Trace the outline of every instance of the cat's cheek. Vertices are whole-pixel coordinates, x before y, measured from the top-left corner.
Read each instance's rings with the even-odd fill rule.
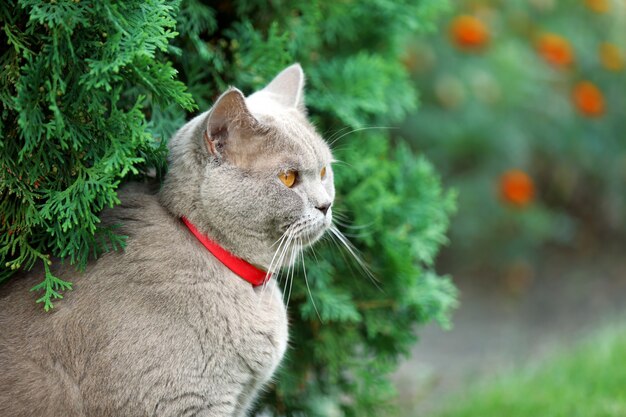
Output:
[[[282,219],[286,219],[289,224],[291,224],[303,217],[306,198],[303,194],[300,189],[287,189],[281,194],[281,198],[277,202],[277,212]]]

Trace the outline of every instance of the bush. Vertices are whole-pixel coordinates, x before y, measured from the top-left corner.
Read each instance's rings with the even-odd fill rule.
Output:
[[[123,238],[99,224],[98,212],[119,202],[115,190],[123,179],[143,171],[148,165],[163,161],[166,149],[153,139],[144,112],[156,103],[171,103],[192,110],[193,102],[182,83],[174,80],[175,71],[167,61],[158,58],[174,35],[176,8],[162,1],[88,2],[46,2],[34,1],[4,2],[0,7],[3,52],[0,58],[0,100],[3,104],[0,119],[0,245],[1,281],[19,268],[30,269],[38,261],[47,266],[44,280],[35,288],[44,292],[40,300],[48,310],[54,298],[61,298],[61,290],[70,289],[72,285],[49,274],[50,255],[65,258],[82,269],[90,256],[123,244]]]
[[[379,415],[394,392],[387,378],[399,358],[416,341],[414,326],[435,319],[447,325],[447,314],[455,302],[455,290],[448,280],[437,276],[432,267],[438,248],[444,241],[454,195],[443,191],[432,166],[398,140],[392,143],[388,126],[398,122],[417,104],[414,90],[399,58],[408,35],[433,27],[433,20],[442,8],[442,1],[390,2],[381,0],[362,3],[306,1],[283,2],[237,1],[206,4],[192,0],[183,2],[179,10],[164,2],[90,2],[20,2],[19,14],[3,5],[4,32],[12,47],[2,57],[3,105],[2,208],[2,261],[10,267],[30,268],[38,259],[48,263],[48,255],[64,257],[81,266],[91,252],[106,250],[100,239],[120,245],[121,239],[113,230],[98,229],[98,210],[116,203],[115,189],[124,178],[145,175],[149,166],[164,167],[163,143],[185,120],[194,103],[203,111],[230,84],[249,92],[263,85],[284,66],[299,60],[308,76],[307,106],[319,129],[334,145],[338,194],[336,204],[342,229],[357,233],[350,240],[375,277],[371,278],[327,241],[306,258],[306,276],[299,271],[290,290],[291,348],[276,381],[259,406],[274,415],[345,416]],[[46,308],[66,285],[48,274],[42,284]],[[194,101],[174,77],[175,69]]]

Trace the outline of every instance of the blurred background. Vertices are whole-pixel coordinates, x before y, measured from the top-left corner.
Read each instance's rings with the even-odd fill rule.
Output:
[[[437,264],[440,271],[451,275],[460,292],[460,307],[455,313],[451,332],[429,326],[420,335],[420,341],[395,376],[404,415],[566,415],[625,415],[626,369],[617,358],[626,352],[621,323],[626,307],[626,263],[624,238],[626,213],[625,61],[626,45],[626,2],[606,0],[539,0],[481,1],[457,1],[437,32],[409,43],[403,61],[420,93],[420,110],[407,118],[397,136],[409,140],[414,149],[426,155],[442,173],[445,184],[458,190],[458,209],[450,230],[451,244],[441,253]],[[587,409],[577,404],[585,398]]]

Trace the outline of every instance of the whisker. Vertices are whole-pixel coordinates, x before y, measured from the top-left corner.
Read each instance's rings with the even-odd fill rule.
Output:
[[[344,221],[351,221],[350,217],[342,210],[337,210],[337,208],[333,208],[333,219],[338,218]]]
[[[348,166],[350,168],[354,169],[355,167],[351,164],[342,160],[338,160],[336,158],[333,162],[333,164],[342,164]],[[334,149],[334,151],[339,151],[336,149]]]
[[[271,248],[273,247],[282,240],[284,239],[287,233],[288,229],[281,235],[281,237],[274,242],[270,247]]]
[[[375,224],[373,222],[366,225],[351,225],[347,223],[340,221],[342,220],[333,219],[334,222],[345,228],[354,229],[359,229],[359,230],[368,228]]]
[[[318,263],[319,263],[319,259],[317,257],[316,253],[314,249],[314,246],[311,246],[309,247],[312,254],[315,259],[315,262]],[[323,241],[327,239],[328,238],[326,232],[321,238],[320,240]],[[304,257],[304,253],[303,251],[303,255]]]
[[[265,279],[264,283],[264,287],[265,285],[269,280],[270,275],[276,272],[276,273],[279,271],[273,271],[274,264],[277,255],[280,251],[287,238],[289,229],[287,230],[286,230],[278,241],[280,242],[270,262]]]
[[[281,251],[281,252],[277,261],[277,270],[276,268],[277,276],[277,282],[281,283],[283,288],[281,288],[282,293],[284,302],[284,294],[286,282],[286,275],[284,276],[282,271],[281,271],[285,258],[289,251],[294,235],[293,230],[290,230],[287,242]],[[278,278],[285,278],[281,280]]]
[[[348,132],[343,134],[332,141],[332,142],[328,145],[332,147],[333,144],[341,139],[346,136],[353,133],[361,131],[376,129],[396,129],[398,128],[394,127],[374,126],[370,127],[366,127],[354,129]]]
[[[283,278],[284,278],[282,284],[283,288],[282,289],[282,297],[283,305],[284,303],[285,305],[287,293],[288,295],[289,276],[291,268],[291,262],[289,262],[293,252],[291,248],[285,254],[290,253],[287,255],[287,266],[286,271]]]
[[[304,253],[302,250],[301,255],[303,271],[305,282],[309,296],[315,311],[321,323],[322,322],[323,324],[323,321],[319,312],[317,308],[308,282],[308,278],[306,273],[305,260]]]
[[[337,159],[335,155],[340,154],[346,150],[350,148],[347,144],[343,144],[339,146],[337,146],[332,148],[333,154],[333,159],[331,160],[331,164],[339,163],[343,163],[345,164],[346,162],[340,159]]]
[[[298,242],[295,242],[295,244],[292,250],[292,255],[290,264],[290,268],[291,274],[289,278],[288,276],[289,286],[289,290],[286,304],[286,308],[288,308],[291,295],[293,286],[294,276],[295,270],[295,266],[297,258],[296,258],[299,251],[298,244]]]
[[[290,249],[291,251],[289,255],[289,259],[287,267],[287,270],[284,277],[283,287],[282,292],[283,290],[283,297],[282,295],[283,302],[286,306],[286,296],[288,293],[289,278],[292,265],[292,264],[293,263],[289,262],[293,254],[293,249]]]
[[[332,132],[331,136],[326,140],[328,144],[329,143],[336,137],[341,134],[345,131],[351,128],[348,126],[344,126],[344,127],[339,129],[333,133]]]
[[[289,229],[287,229],[283,234],[279,240],[280,242],[272,258],[269,266],[268,267],[268,276],[274,272],[272,268],[274,266],[274,262],[278,253],[280,250],[288,235]],[[268,277],[266,275],[266,282]]]
[[[328,236],[329,238],[329,242],[333,244],[337,247],[339,253],[343,259],[346,265],[347,265],[351,266],[351,262],[348,259],[344,250],[342,250],[342,243],[340,243],[338,239],[335,235],[334,233],[329,233]]]
[[[345,236],[349,237],[358,238],[362,238],[371,235],[371,231],[367,230],[374,225],[374,222],[370,222],[369,224],[361,225],[353,225],[346,222],[350,221],[348,216],[342,213],[338,213],[334,212],[332,222],[341,226],[346,229],[350,229],[351,233],[344,233]]]
[[[285,249],[289,244],[291,234],[291,230],[292,229],[288,228],[279,239],[280,243],[273,256],[268,269],[263,286],[259,299],[259,302],[262,302],[267,285],[268,284],[270,275],[274,273],[276,282],[278,283],[280,264],[281,266],[281,255],[276,258],[279,253],[283,253]],[[274,267],[276,269],[274,272]]]
[[[282,265],[287,255],[292,248],[290,247],[293,240],[295,236],[292,231],[289,237],[288,243],[282,253],[280,258],[279,259],[279,265],[283,266]],[[283,303],[285,300],[285,294],[289,280],[289,273],[291,265],[289,263],[288,268],[286,273],[284,276],[283,289],[282,287]]]
[[[379,284],[380,282],[373,274],[367,265],[363,260],[358,254],[358,249],[337,229],[335,225],[332,225],[329,230],[335,235],[339,242],[341,242],[343,245],[353,257],[357,263],[370,279],[378,289],[382,291],[382,289]]]
[[[344,236],[348,238],[353,238],[360,239],[372,234],[368,233],[342,233],[343,235]]]

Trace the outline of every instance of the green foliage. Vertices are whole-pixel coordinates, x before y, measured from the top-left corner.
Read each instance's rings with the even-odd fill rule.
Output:
[[[508,259],[532,252],[543,242],[569,243],[592,233],[625,233],[626,210],[624,157],[626,150],[624,110],[626,34],[623,18],[626,7],[623,3],[607,1],[530,1],[468,0],[455,3],[455,16],[451,16],[446,25],[451,25],[457,15],[470,15],[482,20],[491,38],[482,48],[467,48],[457,45],[447,29],[426,39],[415,39],[405,59],[422,94],[422,104],[419,113],[407,120],[403,133],[414,145],[432,158],[459,192],[460,213],[455,219],[451,233],[456,246],[472,260],[484,255]],[[536,192],[534,203],[520,209],[513,208],[498,196],[500,174],[512,168],[523,169],[534,179]],[[604,98],[604,110],[596,115],[584,114],[573,100],[574,89],[580,81],[590,81],[597,86]],[[546,34],[558,35],[571,50],[571,63],[550,62],[541,52],[541,39]],[[602,44],[614,45],[613,69],[607,66],[607,53],[602,51]],[[594,11],[593,7],[606,8],[603,12]]]
[[[54,21],[74,24],[71,31],[36,36],[41,14],[34,5],[22,7],[15,23],[3,25],[17,40],[2,61],[15,62],[14,72],[1,71],[4,86],[13,85],[12,78],[25,87],[3,97],[3,146],[11,152],[2,155],[2,173],[12,197],[3,197],[4,228],[30,246],[10,248],[16,238],[3,241],[2,253],[8,263],[28,268],[27,257],[46,260],[49,253],[83,265],[90,250],[99,252],[98,239],[120,246],[122,238],[98,227],[98,210],[116,203],[115,189],[125,177],[144,175],[149,166],[164,170],[163,143],[184,121],[193,105],[182,84],[202,111],[230,84],[250,92],[266,84],[280,69],[298,60],[307,74],[307,106],[320,131],[333,143],[338,194],[336,203],[337,225],[351,239],[350,245],[338,231],[306,256],[306,269],[296,273],[290,291],[291,348],[275,383],[258,407],[276,416],[375,416],[387,409],[393,390],[387,376],[416,340],[415,326],[435,319],[447,326],[449,310],[455,305],[455,290],[448,279],[437,276],[432,267],[439,246],[444,243],[449,214],[454,210],[454,195],[444,191],[430,163],[413,153],[399,137],[392,141],[390,127],[416,107],[416,95],[400,59],[407,37],[433,27],[434,19],[447,5],[439,0],[344,2],[308,1],[247,1],[203,3],[197,0],[183,1],[180,10],[159,2],[102,2],[93,7],[58,0],[43,5],[56,13],[67,13]],[[65,286],[47,274],[40,287],[47,290],[46,306]],[[37,71],[31,65],[41,56],[53,62]],[[27,175],[40,181],[36,187],[18,178]],[[14,121],[22,117],[43,121],[38,124]],[[57,60],[71,60],[72,65],[53,66]],[[31,174],[34,166],[41,167],[38,175]],[[18,45],[38,50],[35,54]]]
[[[98,212],[119,202],[115,191],[121,180],[131,174],[139,174],[144,162],[164,159],[163,149],[154,140],[142,111],[155,103],[170,103],[192,110],[193,102],[182,83],[174,79],[176,71],[159,57],[174,36],[176,5],[162,1],[89,2],[24,0],[3,2],[0,11],[2,53],[0,57],[0,99],[2,106],[0,117],[0,247],[1,281],[20,268],[29,269],[37,262],[43,262],[46,267],[45,279],[33,290],[44,290],[39,301],[49,310],[54,298],[62,298],[61,291],[71,288],[71,284],[54,277],[47,271],[51,256],[65,258],[79,267],[84,267],[90,254],[123,245],[123,238],[100,226]]]
[[[200,108],[208,108],[214,97],[231,84],[249,93],[262,86],[286,65],[298,60],[307,74],[307,106],[319,129],[334,144],[337,196],[335,213],[339,226],[350,238],[363,261],[373,272],[370,278],[346,248],[338,250],[340,236],[330,235],[306,257],[306,270],[297,272],[290,290],[291,347],[275,385],[259,407],[275,415],[348,416],[380,415],[394,392],[386,376],[394,369],[397,360],[416,340],[414,325],[436,319],[446,325],[449,311],[456,301],[452,283],[431,271],[437,248],[446,241],[444,235],[455,196],[444,192],[430,164],[414,154],[398,139],[398,145],[391,145],[389,126],[400,121],[416,104],[415,92],[400,59],[407,37],[433,25],[432,18],[446,6],[440,1],[394,2],[380,0],[362,3],[309,1],[281,2],[222,2],[213,9],[194,1],[183,2],[178,29],[182,35],[175,39],[170,54]]]
[[[436,276],[429,268],[436,248],[445,239],[443,233],[447,224],[447,215],[452,207],[452,195],[443,195],[430,164],[410,154],[404,145],[391,150],[383,134],[355,136],[338,155],[346,160],[335,167],[340,193],[336,203],[354,223],[365,227],[346,228],[363,256],[364,262],[374,270],[374,277],[368,277],[348,255],[337,248],[339,237],[332,237],[314,250],[315,255],[306,259],[306,277],[302,273],[295,280],[290,302],[293,340],[286,367],[278,379],[274,401],[284,402],[293,415],[332,415],[331,409],[338,406],[342,415],[379,415],[393,391],[384,375],[392,371],[399,356],[406,354],[417,338],[411,328],[416,324],[436,319],[447,325],[447,314],[455,302],[453,287],[449,281]],[[317,392],[316,398],[309,397],[311,392]],[[371,204],[372,196],[376,196],[376,204]]]
[[[620,359],[626,354],[626,339],[624,328],[620,326],[613,326],[605,329],[572,352],[564,353],[525,370],[503,375],[497,380],[469,390],[443,412],[437,415],[441,417],[477,417],[506,415],[512,417],[542,416],[547,417],[575,416],[586,417],[618,417],[626,415],[626,394],[623,388],[626,383],[626,371]]]

